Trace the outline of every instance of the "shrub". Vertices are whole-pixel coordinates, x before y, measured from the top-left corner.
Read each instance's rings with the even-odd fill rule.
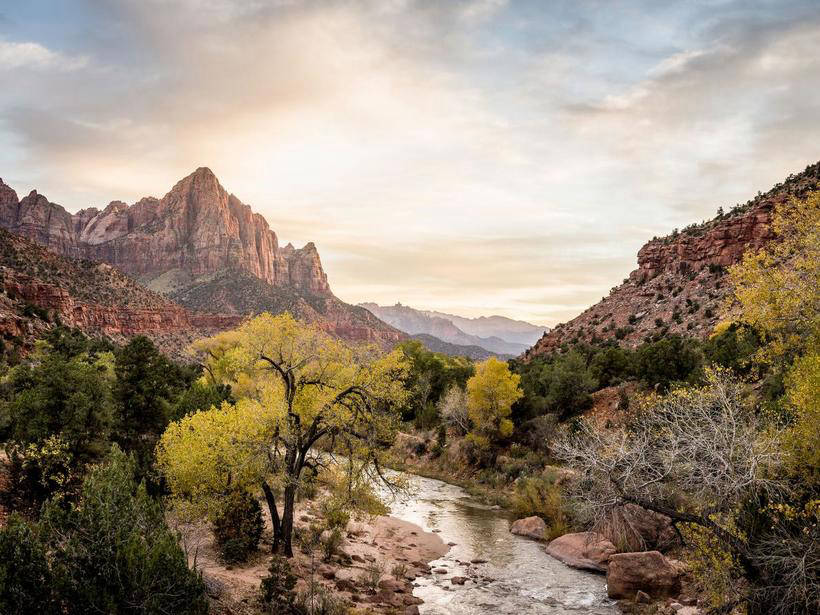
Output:
[[[338,527],[335,527],[331,530],[322,536],[321,541],[324,559],[326,561],[330,561],[338,552],[343,540],[341,532]]]
[[[315,580],[311,580],[308,584],[306,588],[299,592],[297,599],[297,607],[300,612],[310,615],[345,615],[347,612],[347,608],[343,602],[337,599],[323,586]]]
[[[301,612],[296,605],[296,594],[294,590],[297,580],[291,569],[288,559],[279,555],[274,555],[269,566],[268,575],[262,579],[260,589],[260,602],[264,612],[273,615],[296,615]]]
[[[42,615],[55,615],[59,612],[53,594],[53,579],[46,557],[45,546],[40,538],[37,529],[15,514],[10,517],[6,526],[0,529],[0,613],[7,615],[25,615],[29,613],[38,613]]]
[[[394,579],[399,580],[403,580],[407,578],[408,568],[406,564],[402,563],[396,563],[391,569],[391,575]]]
[[[260,506],[256,498],[246,491],[242,490],[234,490],[225,498],[223,507],[214,520],[214,534],[222,559],[228,563],[239,563],[247,560],[250,555],[257,550],[264,526]]]
[[[350,514],[346,508],[345,503],[340,499],[336,497],[331,497],[322,501],[320,508],[322,516],[324,519],[326,527],[331,530],[337,528],[341,530],[346,527],[350,519]]]
[[[364,586],[371,590],[376,590],[384,572],[384,566],[382,562],[372,562],[366,566],[360,576],[360,580]]]
[[[518,481],[511,502],[513,512],[520,518],[537,515],[543,519],[548,525],[545,537],[550,539],[567,532],[569,524],[560,489],[556,482],[557,476],[548,472],[545,476],[539,477],[523,478]]]
[[[208,608],[204,586],[200,575],[188,568],[186,557],[179,545],[178,538],[166,525],[161,507],[147,492],[144,485],[135,482],[136,462],[115,447],[107,463],[94,468],[85,480],[78,503],[65,508],[50,502],[44,509],[41,524],[49,546],[56,551],[53,571],[65,610],[64,615],[95,613],[137,614],[142,613],[173,613],[181,615],[204,615]]]

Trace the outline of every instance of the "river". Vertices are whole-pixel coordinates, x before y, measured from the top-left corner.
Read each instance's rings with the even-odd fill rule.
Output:
[[[461,615],[496,614],[507,615],[581,613],[612,615],[619,613],[616,604],[606,597],[605,577],[569,568],[546,554],[541,543],[509,533],[510,517],[504,510],[479,503],[458,486],[409,474],[413,493],[408,499],[387,499],[391,509],[391,516],[417,524],[427,531],[437,531],[445,543],[455,543],[446,555],[430,563],[433,570],[445,568],[447,572],[416,579],[414,595],[425,601],[419,607],[420,613],[430,615]],[[469,578],[464,585],[452,584],[450,580],[455,575]]]

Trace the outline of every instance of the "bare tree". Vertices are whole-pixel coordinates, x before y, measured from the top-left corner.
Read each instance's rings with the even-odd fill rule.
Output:
[[[734,511],[752,499],[775,500],[786,491],[785,483],[777,478],[782,461],[777,439],[761,428],[754,411],[744,400],[744,386],[726,371],[714,370],[707,374],[705,387],[681,389],[643,404],[631,421],[620,430],[604,431],[582,421],[576,432],[561,439],[554,445],[555,454],[578,472],[573,495],[581,510],[593,524],[601,524],[621,507],[630,503],[667,516],[676,524],[692,524],[711,534],[733,557],[748,581],[755,585],[765,584],[766,569],[757,558],[757,545],[751,546],[731,522]]]
[[[470,430],[470,422],[467,407],[467,395],[465,390],[457,384],[452,384],[438,402],[438,407],[439,415],[446,424],[458,430],[464,435]]]

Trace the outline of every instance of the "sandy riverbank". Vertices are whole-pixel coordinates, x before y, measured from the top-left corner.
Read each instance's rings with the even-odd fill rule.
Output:
[[[351,521],[343,533],[343,540],[338,554],[328,561],[323,561],[321,549],[308,554],[294,544],[293,572],[300,580],[298,588],[305,588],[306,580],[313,578],[339,598],[362,612],[383,613],[412,613],[419,600],[411,595],[413,578],[429,574],[429,562],[443,556],[449,549],[437,534],[426,532],[414,524],[387,516],[375,516]],[[251,560],[241,565],[227,566],[220,562],[208,524],[177,524],[190,562],[202,572],[213,601],[213,611],[218,614],[247,615],[261,613],[256,603],[261,579],[267,575],[270,558],[271,523],[266,514],[266,530],[260,550]],[[297,508],[296,532],[320,521],[317,509],[311,501]],[[371,582],[375,576],[379,578],[378,585]]]

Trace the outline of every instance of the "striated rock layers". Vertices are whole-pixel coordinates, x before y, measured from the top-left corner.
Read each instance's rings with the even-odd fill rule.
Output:
[[[147,197],[130,206],[120,201],[113,201],[104,209],[88,208],[73,214],[34,191],[18,202],[14,191],[0,181],[0,226],[37,242],[63,255],[106,262],[141,280],[149,281],[171,271],[192,278],[228,269],[246,272],[276,287],[287,287],[321,294],[331,292],[316,249],[312,242],[297,250],[291,244],[280,249],[276,235],[269,227],[265,219],[224,189],[211,171],[203,167],[181,180],[161,199]]]
[[[57,322],[80,329],[92,335],[100,335],[116,339],[141,334],[154,338],[163,348],[178,355],[181,343],[203,332],[213,332],[234,326],[241,320],[236,316],[192,312],[143,287],[107,264],[65,258],[23,238],[0,229],[0,339],[14,340],[25,346],[30,339]]]
[[[295,316],[317,324],[337,336],[389,345],[406,337],[365,310],[348,305],[332,294],[315,245],[311,242],[298,250],[290,244],[281,247],[265,219],[224,189],[210,170],[203,167],[178,182],[163,198],[146,197],[130,206],[115,200],[104,209],[88,208],[73,214],[34,191],[22,199],[0,179],[0,226],[68,257],[106,263],[118,269],[185,308],[203,312],[226,314],[225,322],[264,311],[278,312],[291,311]],[[110,328],[105,317],[100,316],[101,326]],[[145,322],[147,327],[161,327],[165,324]],[[142,332],[138,324],[128,329]],[[165,318],[173,320],[170,307]]]
[[[563,344],[584,341],[615,339],[622,344],[634,347],[645,341],[672,334],[707,337],[719,319],[729,285],[726,279],[726,267],[739,262],[746,251],[758,249],[773,238],[771,219],[776,205],[792,197],[799,198],[820,187],[820,161],[799,174],[791,176],[768,192],[711,220],[665,237],[652,239],[638,251],[638,268],[606,297],[569,322],[558,325],[542,337],[524,356],[528,358],[550,352]]]

